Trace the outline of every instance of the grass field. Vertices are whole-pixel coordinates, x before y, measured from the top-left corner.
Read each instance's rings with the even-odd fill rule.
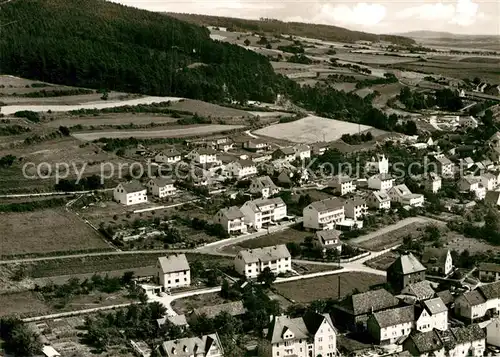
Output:
[[[139,113],[135,114],[127,113],[122,113],[118,114],[102,114],[97,117],[83,117],[69,116],[65,118],[59,118],[43,124],[45,126],[55,128],[59,128],[59,126],[65,126],[69,127],[79,125],[86,127],[93,126],[101,126],[105,125],[109,126],[114,125],[125,125],[130,124],[141,125],[145,125],[153,123],[156,124],[165,124],[176,123],[178,119],[166,116],[150,114],[143,114]]]
[[[423,228],[429,224],[423,223],[412,223],[400,228],[378,236],[355,245],[367,250],[374,251],[380,251],[396,245],[402,243],[405,236],[410,235],[418,235]]]
[[[358,130],[363,131],[373,128],[372,127],[364,125],[314,116],[314,115],[292,122],[272,125],[255,131],[255,135],[261,135],[274,138],[282,139],[300,143],[311,143],[323,141],[328,142],[338,140],[344,134],[349,134],[358,133]]]
[[[186,99],[181,101],[172,103],[169,108],[176,110],[191,112],[193,114],[197,114],[201,116],[215,118],[231,118],[252,117],[254,116],[246,111],[217,105],[197,100],[190,99]]]
[[[408,57],[404,57],[384,55],[367,54],[361,53],[338,53],[332,57],[334,57],[340,60],[345,61],[360,63],[375,64],[389,64],[398,63],[413,62],[417,60],[417,58]]]
[[[31,212],[19,213],[8,213],[0,214],[0,256],[4,256],[22,254],[43,254],[59,252],[108,250],[110,248],[95,231],[73,214],[67,212],[63,208],[59,209],[50,209]]]
[[[128,138],[132,137],[139,138],[160,138],[185,137],[203,135],[212,134],[220,132],[224,132],[243,128],[243,125],[223,125],[216,124],[212,125],[188,125],[173,129],[159,130],[134,130],[128,131],[123,130],[117,131],[103,131],[84,133],[77,133],[71,134],[76,138],[85,141],[92,141],[101,138]]]
[[[184,298],[175,300],[172,304],[172,308],[179,314],[186,314],[190,312],[194,309],[221,304],[227,302],[227,301],[222,298],[219,293],[212,293],[208,294],[205,294],[194,296]]]
[[[326,299],[331,298],[335,299],[343,297],[351,293],[355,289],[362,291],[368,290],[370,286],[380,284],[385,282],[385,278],[376,275],[364,273],[352,272],[354,273],[344,273],[283,283],[275,284],[275,289],[285,297],[298,303],[308,303],[320,299]]]
[[[299,243],[303,242],[304,238],[313,235],[313,233],[292,228],[281,231],[242,242],[235,245],[228,246],[224,248],[224,252],[229,253],[233,253],[235,254],[239,251],[243,249],[251,249],[275,245],[280,244],[285,244],[291,242]]]

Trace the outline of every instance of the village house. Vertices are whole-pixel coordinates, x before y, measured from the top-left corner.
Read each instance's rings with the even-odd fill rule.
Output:
[[[251,139],[243,142],[243,148],[249,151],[254,152],[261,152],[265,151],[269,148],[269,144],[265,141],[261,139]]]
[[[468,320],[472,321],[477,318],[481,318],[485,316],[486,312],[486,301],[484,297],[479,290],[474,290],[472,291],[466,292],[456,298],[455,301],[454,311],[456,315]]]
[[[416,308],[416,328],[418,331],[425,332],[431,331],[435,329],[444,331],[448,329],[448,308],[441,299],[442,298],[437,297],[421,302]]]
[[[479,178],[481,183],[485,188],[486,191],[494,191],[497,186],[497,176],[491,173],[483,173]]]
[[[191,282],[190,267],[185,254],[173,254],[165,257],[159,257],[156,266],[156,276],[159,284],[164,291],[174,288],[189,286]]]
[[[426,269],[412,253],[408,253],[400,256],[391,264],[387,270],[387,281],[394,290],[401,291],[407,286],[414,283],[425,280],[425,273]]]
[[[458,189],[463,192],[473,192],[477,200],[481,200],[485,198],[486,194],[486,190],[484,186],[483,186],[479,177],[471,176],[463,176],[458,180],[457,185]]]
[[[478,269],[479,275],[479,279],[482,281],[491,282],[491,281],[495,282],[500,280],[500,264],[490,263],[480,263]]]
[[[313,155],[322,156],[327,150],[329,145],[325,142],[319,142],[312,145],[312,153]]]
[[[435,157],[438,173],[440,176],[445,177],[452,177],[454,174],[454,166],[452,162],[446,156],[442,155]]]
[[[334,313],[339,324],[349,330],[355,332],[362,332],[366,331],[368,318],[373,313],[396,307],[399,303],[398,299],[386,290],[384,289],[379,289],[350,295],[334,306]]]
[[[433,172],[430,172],[425,179],[424,185],[425,189],[432,192],[433,193],[438,193],[442,186],[442,180],[440,176]]]
[[[335,225],[345,219],[344,203],[339,198],[330,198],[324,200],[313,202],[303,209],[303,227],[316,230],[331,229],[335,228]]]
[[[434,330],[426,332],[414,332],[404,341],[403,346],[404,350],[410,352],[412,356],[428,357],[433,356],[437,357],[452,356],[466,356],[479,357],[484,355],[486,344],[486,334],[476,323],[468,326],[452,328],[446,331]]]
[[[422,207],[424,202],[424,196],[421,194],[413,194],[404,183],[391,188],[388,193],[391,198],[391,201],[399,203],[404,206],[417,207]]]
[[[174,185],[175,181],[170,178],[153,178],[148,181],[147,186],[148,189],[151,194],[160,198],[162,198],[175,195],[177,191],[176,187]]]
[[[453,268],[453,262],[451,254],[449,249],[427,247],[424,250],[422,257],[422,264],[426,267],[428,272],[435,273],[446,276],[452,272]]]
[[[223,208],[218,211],[214,218],[214,222],[221,225],[224,229],[224,230],[230,234],[241,234],[247,232],[247,227],[245,223],[245,216],[241,210],[237,206],[233,206],[228,208]]]
[[[119,183],[113,191],[113,197],[116,202],[126,205],[131,205],[143,203],[147,203],[147,188],[143,187],[139,181],[134,180],[127,183]]]
[[[337,193],[341,196],[354,192],[356,189],[356,185],[354,179],[350,178],[349,176],[343,175],[337,175],[332,178],[328,183],[328,187],[332,188],[333,189],[335,193]]]
[[[220,151],[227,152],[230,150],[232,150],[234,148],[234,144],[231,139],[227,138],[219,138],[221,139],[216,139],[213,143],[213,148],[215,148]]]
[[[355,198],[353,199],[349,199],[344,201],[344,203],[345,217],[355,219],[353,220],[358,220],[363,218],[367,213],[368,208],[365,200],[360,198]]]
[[[432,299],[436,294],[429,281],[424,280],[409,285],[402,289],[400,295],[405,298],[408,297],[412,299],[406,301],[411,301],[411,303],[416,302]]]
[[[187,158],[198,164],[204,164],[213,163],[217,162],[217,153],[214,149],[210,148],[206,148],[200,147],[202,148],[197,148],[193,149],[189,154],[188,152]]]
[[[373,339],[378,343],[383,344],[393,344],[409,335],[414,327],[415,321],[415,310],[414,306],[406,306],[402,307],[397,307],[386,310],[373,313],[369,318],[367,323],[368,331]]]
[[[159,346],[159,352],[161,356],[170,357],[190,357],[194,356],[199,357],[223,357],[224,355],[223,347],[217,334],[204,335],[199,337],[190,337],[172,340],[164,342]]]
[[[371,191],[366,200],[367,202],[368,207],[373,208],[379,210],[387,210],[391,208],[391,200],[389,195],[384,191]]]
[[[247,278],[257,278],[260,273],[264,271],[265,268],[269,268],[275,275],[291,271],[291,256],[288,250],[284,244],[280,245],[266,247],[253,249],[242,250],[235,256],[234,264],[236,272]]]
[[[239,180],[257,174],[257,168],[254,162],[250,160],[238,160],[227,164],[225,170],[227,175],[235,178]]]
[[[487,191],[485,197],[485,203],[494,205],[495,206],[500,206],[500,191]]]
[[[486,327],[486,343],[493,346],[500,347],[500,317],[496,317],[491,320],[491,321]]]
[[[316,232],[317,244],[322,248],[323,254],[329,249],[335,249],[340,254],[342,250],[342,243],[340,240],[340,236],[341,232],[337,230],[334,229],[330,230],[322,230]]]
[[[311,157],[311,150],[309,146],[301,144],[302,145],[297,145],[293,147],[295,155],[295,156],[297,159],[303,161],[301,160],[310,159]]]
[[[273,152],[272,157],[274,160],[279,159],[284,160],[288,162],[292,162],[296,159],[295,152],[295,151],[293,147],[282,147],[284,148],[279,148]]]
[[[245,202],[243,206],[240,209],[245,216],[245,222],[257,230],[261,229],[264,225],[273,224],[287,217],[287,207],[283,200],[279,198],[258,199]]]
[[[263,176],[257,177],[252,179],[250,186],[250,192],[254,195],[258,195],[263,198],[268,198],[280,192],[281,189],[277,186],[274,183],[269,176]]]
[[[267,357],[308,357],[315,356],[332,357],[337,356],[336,330],[330,317],[328,314],[320,314],[315,312],[309,311],[302,317],[294,318],[290,318],[286,316],[275,316],[272,321],[267,331],[267,340],[269,344],[269,348],[264,355]]]
[[[368,178],[367,185],[368,183],[368,188],[375,190],[382,191],[386,191],[390,190],[393,186],[394,180],[391,175],[387,174],[388,173],[385,173],[381,174],[377,174],[372,176]]]
[[[180,152],[174,149],[170,149],[163,152],[158,153],[154,158],[155,162],[159,163],[163,163],[172,164],[181,161],[182,157]]]

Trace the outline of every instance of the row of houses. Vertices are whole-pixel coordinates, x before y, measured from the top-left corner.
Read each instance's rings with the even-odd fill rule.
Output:
[[[174,180],[170,178],[151,178],[144,187],[139,181],[135,180],[125,183],[118,184],[113,191],[113,197],[115,201],[125,205],[131,205],[145,203],[148,201],[148,193],[159,198],[163,198],[175,195],[177,191]]]

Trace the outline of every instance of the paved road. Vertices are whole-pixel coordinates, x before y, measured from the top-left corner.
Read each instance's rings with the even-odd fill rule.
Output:
[[[0,198],[13,198],[34,197],[54,196],[63,195],[84,194],[92,193],[96,191],[99,192],[103,192],[112,191],[113,189],[114,188],[109,188],[107,189],[102,189],[82,191],[63,192],[59,191],[55,192],[33,193],[17,194],[12,194],[0,195]]]

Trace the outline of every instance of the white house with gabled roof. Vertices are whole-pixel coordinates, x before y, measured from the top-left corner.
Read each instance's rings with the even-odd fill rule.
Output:
[[[125,205],[131,205],[143,203],[147,203],[147,188],[143,187],[141,183],[136,180],[126,183],[120,183],[113,191],[113,197],[115,201]]]
[[[336,175],[328,182],[328,186],[334,189],[336,193],[337,193],[342,196],[353,192],[356,190],[356,185],[354,179],[353,179],[346,175]]]
[[[368,207],[380,210],[387,210],[391,208],[391,201],[390,197],[387,193],[386,191],[372,191],[368,196],[366,199]]]
[[[252,249],[241,250],[235,257],[234,264],[236,272],[250,279],[255,278],[268,267],[271,272],[277,275],[281,273],[285,273],[291,271],[291,256],[288,250],[284,244],[274,246]]]
[[[416,307],[416,330],[423,332],[427,332],[435,329],[439,330],[444,331],[448,329],[448,309],[440,297],[429,299],[422,302]]]
[[[188,153],[187,157],[196,163],[201,164],[213,163],[217,162],[217,151],[211,148],[206,148],[200,147],[202,148],[197,148],[193,149],[190,153]]]
[[[178,151],[174,149],[170,149],[159,153],[154,158],[155,162],[160,163],[166,163],[171,164],[176,163],[181,161],[182,157],[181,153]]]
[[[256,229],[261,229],[265,225],[275,223],[287,217],[287,206],[281,198],[277,197],[278,198],[266,199],[258,199],[245,202],[240,209],[245,216],[245,220],[249,225]]]
[[[187,286],[190,286],[191,281],[190,268],[188,261],[185,254],[174,254],[158,258],[156,266],[156,276],[159,283],[163,289],[167,290],[171,288],[175,288]]]
[[[176,187],[174,185],[175,181],[171,178],[153,178],[148,181],[147,186],[149,192],[158,197],[161,198],[175,195],[177,191]]]
[[[317,230],[330,229],[335,228],[335,225],[345,220],[345,215],[344,202],[337,198],[330,198],[324,200],[313,202],[303,209],[303,227]]]
[[[368,178],[367,182],[368,186],[368,188],[376,190],[381,190],[386,191],[390,190],[393,186],[394,180],[391,175],[390,175],[386,173],[381,173],[372,176]]]
[[[263,176],[252,179],[250,186],[250,193],[255,195],[260,194],[262,198],[267,198],[276,194],[280,191],[280,187],[276,186],[269,176]]]
[[[231,176],[237,179],[242,179],[257,174],[257,168],[255,163],[251,160],[237,160],[226,165],[225,172],[226,170],[227,175]]]
[[[247,231],[247,227],[245,221],[245,216],[241,210],[237,206],[233,206],[228,208],[224,208],[218,211],[214,218],[214,222],[220,224],[224,229],[224,230],[230,234],[236,233],[239,234],[245,233]]]
[[[423,206],[424,200],[424,196],[421,194],[413,194],[404,183],[391,188],[388,193],[391,198],[391,201],[399,203],[405,206],[418,207]]]

